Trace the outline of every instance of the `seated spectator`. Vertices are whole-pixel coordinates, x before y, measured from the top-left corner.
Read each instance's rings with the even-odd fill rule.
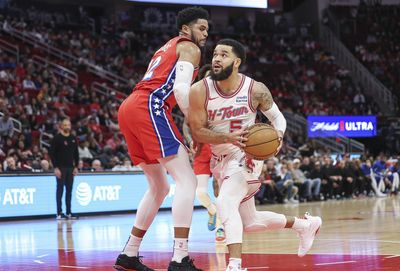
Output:
[[[41,171],[44,172],[50,172],[50,165],[49,161],[48,161],[44,159],[43,160],[42,159],[40,163]]]
[[[31,89],[36,90],[36,86],[33,80],[31,80],[31,76],[29,75],[23,80],[22,85],[22,86],[24,90]]]
[[[277,173],[274,160],[270,159],[263,165],[262,172],[259,179],[262,183],[259,191],[255,197],[262,205],[266,200],[266,203],[283,203],[283,196],[276,184],[280,180],[280,176]]]
[[[10,118],[10,114],[8,110],[5,110],[3,113],[4,115],[0,117],[0,136],[3,137],[12,137],[14,133],[14,125],[12,119]]]
[[[288,202],[290,203],[297,204],[300,202],[294,198],[298,194],[298,189],[294,184],[291,173],[289,171],[286,163],[283,163],[280,169],[280,174],[281,180],[279,180],[276,184],[278,188],[282,193],[284,196],[284,202]]]
[[[78,148],[79,156],[83,161],[86,161],[90,160],[90,162],[93,158],[93,156],[88,147],[89,147],[89,145],[88,141],[80,141],[79,144]]]
[[[97,159],[96,159],[92,161],[92,171],[97,171],[95,172],[102,171],[103,171],[103,169],[101,161]]]
[[[293,168],[291,172],[296,185],[297,183],[300,187],[300,192],[302,189],[302,198],[310,201],[313,200],[319,200],[320,198],[320,185],[321,181],[319,178],[315,179],[308,179],[300,169],[300,160],[297,158],[293,160]]]
[[[13,156],[8,156],[5,161],[4,170],[4,172],[8,173],[13,172],[21,171],[21,169],[17,166],[16,161]]]
[[[340,199],[341,198],[342,190],[343,185],[342,182],[343,179],[341,170],[333,165],[333,161],[330,156],[326,156],[324,159],[324,164],[325,162],[323,169],[322,169],[325,175],[328,179],[327,181],[328,183],[328,190],[329,194],[325,194],[324,197]]]
[[[123,164],[122,162],[117,162],[117,165],[112,168],[112,171],[132,171],[141,170],[140,168],[133,166],[132,165],[131,160],[128,158],[124,158]]]

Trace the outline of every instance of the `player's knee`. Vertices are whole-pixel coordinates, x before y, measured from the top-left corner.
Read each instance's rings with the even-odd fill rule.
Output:
[[[234,209],[238,209],[239,202],[238,204],[235,204],[235,200],[228,196],[225,196],[221,195],[216,199],[216,203],[218,215],[222,223],[224,223],[228,220],[230,213],[230,211]]]
[[[167,183],[163,183],[165,184],[158,183],[160,184],[150,185],[149,188],[149,193],[150,193],[155,196],[156,200],[159,201],[163,201],[168,194],[169,194],[170,188],[169,184]]]

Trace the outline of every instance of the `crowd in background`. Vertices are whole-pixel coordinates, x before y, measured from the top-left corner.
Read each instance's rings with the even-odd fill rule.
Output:
[[[41,140],[43,135],[55,135],[59,121],[67,116],[72,120],[73,130],[79,142],[79,171],[126,170],[138,170],[130,161],[123,137],[118,130],[117,112],[120,101],[111,97],[92,90],[90,80],[81,80],[76,84],[45,67],[37,65],[32,56],[45,53],[37,49],[7,36],[6,31],[0,35],[0,39],[12,40],[21,47],[19,59],[4,50],[0,50],[0,110],[4,115],[0,117],[0,172],[11,172],[52,171],[52,165],[45,140]],[[335,58],[316,41],[305,26],[300,30],[266,33],[268,27],[261,21],[251,28],[249,22],[243,19],[231,25],[230,34],[247,46],[247,62],[242,68],[242,72],[266,83],[281,110],[302,115],[344,115],[381,114],[372,97],[368,97],[360,86],[354,83],[348,71],[335,63]],[[2,15],[3,29],[16,28],[81,59],[82,63],[53,60],[65,67],[77,71],[81,79],[85,69],[84,62],[92,63],[126,78],[132,86],[139,81],[143,74],[151,52],[177,33],[132,30],[125,26],[108,22],[97,32],[87,28],[84,13],[81,9],[74,24],[68,23],[71,17],[54,13],[40,13],[36,8],[29,8],[20,16],[16,17],[11,13]],[[371,173],[361,168],[383,161],[385,168],[374,173],[386,183],[385,189],[391,189],[386,173],[398,171],[397,156],[390,158],[388,163],[380,156],[375,159],[369,155],[353,161],[344,156],[332,162],[330,151],[317,147],[312,140],[306,140],[304,135],[287,132],[280,157],[266,162],[261,179],[263,186],[257,198],[261,202],[292,202],[368,195],[373,189],[369,180]],[[207,43],[203,63],[209,62],[214,44],[223,36],[213,32]],[[11,117],[21,122],[21,130],[17,133]],[[119,88],[129,94],[132,88]],[[85,21],[85,27],[79,27],[79,21]],[[178,120],[180,112],[175,111]],[[279,28],[285,26],[281,21]],[[318,173],[318,168],[325,170]],[[257,30],[263,33],[254,34]],[[42,14],[38,20],[37,14]]]
[[[389,89],[400,99],[400,23],[399,19],[400,13],[400,5],[381,5],[377,3],[373,5],[368,5],[363,1],[357,6],[341,6],[337,7],[333,6],[330,8],[333,14],[338,17],[341,37],[344,42],[359,60],[363,64]]]

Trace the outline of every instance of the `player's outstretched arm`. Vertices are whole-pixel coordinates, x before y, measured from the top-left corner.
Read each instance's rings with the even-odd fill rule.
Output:
[[[213,131],[208,128],[208,116],[207,112],[205,108],[206,98],[206,93],[205,86],[203,81],[200,81],[192,85],[189,95],[189,100],[190,102],[188,118],[192,133],[192,137],[198,142],[202,143],[215,144],[231,143],[241,147],[246,146],[243,142],[247,140],[244,136],[247,132],[243,131],[238,131],[231,133],[221,133]]]
[[[192,42],[187,41],[183,41],[177,44],[177,51],[178,59],[176,65],[176,75],[174,84],[173,89],[176,100],[182,112],[187,116],[187,112],[189,105],[189,93],[190,87],[192,80],[195,67],[199,65],[201,54],[199,47]]]

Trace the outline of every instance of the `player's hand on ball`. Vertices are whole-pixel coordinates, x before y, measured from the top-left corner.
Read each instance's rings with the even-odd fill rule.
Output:
[[[245,142],[249,139],[247,138],[248,130],[238,130],[231,133],[227,134],[226,143],[230,143],[239,147],[242,148],[246,147],[246,146]]]

